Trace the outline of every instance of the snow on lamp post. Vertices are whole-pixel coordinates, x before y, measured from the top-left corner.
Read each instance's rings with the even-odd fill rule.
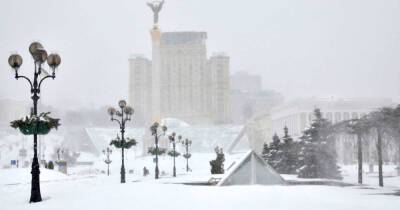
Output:
[[[175,158],[180,155],[180,153],[176,151],[176,134],[174,131],[169,137],[170,143],[172,143],[173,149],[172,151],[168,152],[168,156],[169,155],[173,157],[173,177],[176,177],[176,165]],[[178,142],[180,142],[182,138],[182,137],[180,134],[178,137]]]
[[[137,144],[135,139],[126,138],[125,140],[125,128],[126,122],[131,120],[131,116],[133,115],[134,111],[131,107],[127,106],[127,104],[125,100],[120,100],[118,104],[120,108],[119,112],[115,108],[111,107],[108,110],[108,112],[111,117],[111,121],[115,121],[119,124],[121,135],[121,139],[117,134],[117,138],[112,140],[109,145],[113,145],[117,148],[121,149],[122,150],[121,173],[120,171],[121,177],[121,183],[125,183],[125,177],[124,156],[124,149],[128,149]],[[118,118],[114,118],[115,115]]]
[[[112,151],[108,146],[106,150],[103,150],[103,154],[106,155],[106,159],[104,161],[107,165],[107,175],[108,177],[110,173],[109,170],[109,166],[112,162],[112,160],[110,158],[110,154],[112,154]]]
[[[42,82],[49,78],[55,79],[55,71],[61,62],[61,57],[57,54],[52,54],[48,55],[47,52],[39,42],[33,42],[29,47],[29,51],[34,60],[34,72],[32,80],[25,76],[19,74],[19,69],[23,61],[22,57],[18,54],[13,54],[9,57],[8,62],[15,72],[15,79],[24,79],[29,83],[30,87],[31,98],[33,101],[33,107],[31,117],[24,120],[18,120],[11,123],[11,127],[18,128],[24,135],[33,135],[33,141],[34,156],[32,162],[32,168],[31,172],[32,176],[30,202],[38,202],[42,201],[40,189],[40,174],[37,150],[37,136],[46,134],[53,128],[57,128],[59,125],[59,119],[53,119],[44,114],[39,117],[37,114],[37,105],[40,98]],[[44,64],[46,61],[52,71],[49,75],[43,68]]]
[[[191,154],[189,152],[189,147],[191,146],[192,142],[192,141],[186,138],[183,142],[182,140],[182,143],[185,148],[185,154],[183,156],[186,160],[186,170],[188,173],[189,169],[189,164],[188,160],[191,156]]]
[[[155,150],[154,152],[148,151],[151,153],[155,153],[155,161],[156,165],[155,170],[155,179],[158,179],[159,177],[158,159],[158,156],[160,152],[158,144],[159,142],[159,138],[161,135],[165,135],[166,130],[167,132],[167,128],[165,125],[159,126],[161,125],[157,122],[154,122],[152,126],[150,128],[151,133],[154,137],[155,141]]]

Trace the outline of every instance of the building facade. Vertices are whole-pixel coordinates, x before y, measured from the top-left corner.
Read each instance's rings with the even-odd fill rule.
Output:
[[[340,121],[359,118],[368,113],[384,106],[388,106],[393,104],[392,100],[387,98],[336,98],[338,99],[330,98],[310,98],[308,99],[300,99],[279,107],[275,108],[271,111],[272,125],[273,126],[272,130],[280,136],[283,136],[283,129],[286,125],[289,130],[289,134],[296,138],[301,137],[303,130],[309,126],[314,118],[313,110],[318,107],[321,111],[323,117],[334,123],[340,122]]]
[[[227,123],[231,121],[230,115],[231,111],[229,92],[230,92],[229,69],[229,57],[222,53],[220,54],[216,54],[209,59],[208,64],[208,68],[210,85],[207,84],[207,88],[210,89],[209,92],[211,97],[207,97],[207,100],[211,99],[210,103],[206,100],[207,104],[211,104],[211,109],[210,111],[212,120],[219,124]]]
[[[129,99],[130,103],[134,107],[135,113],[135,119],[138,124],[143,124],[145,121],[146,112],[148,114],[150,110],[148,106],[151,104],[151,92],[152,88],[151,83],[151,70],[152,68],[151,61],[143,56],[132,56],[129,60],[130,73],[129,76]]]
[[[129,85],[129,102],[134,108],[138,118],[143,120],[143,122],[172,117],[183,120],[190,123],[225,123],[229,122],[229,91],[230,87],[229,76],[229,57],[223,54],[214,55],[209,58],[207,56],[206,41],[208,35],[204,32],[167,32],[161,33],[157,27],[151,31],[153,43],[153,59],[152,61],[142,56],[136,56],[129,59],[130,68]],[[160,36],[156,37],[158,31]]]

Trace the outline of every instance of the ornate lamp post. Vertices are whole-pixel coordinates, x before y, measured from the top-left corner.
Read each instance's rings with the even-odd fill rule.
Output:
[[[112,154],[112,151],[108,146],[106,150],[103,150],[103,154],[106,155],[107,158],[103,161],[107,164],[107,174],[109,177],[110,172],[109,174],[109,165],[111,164],[112,160],[110,158],[110,154]]]
[[[174,131],[169,137],[170,142],[171,142],[173,147],[173,151],[170,153],[169,153],[173,158],[173,177],[176,177],[176,166],[175,157],[179,156],[179,154],[180,153],[176,152],[176,134]],[[180,134],[178,137],[178,142],[180,142],[181,138],[182,140],[182,136]]]
[[[159,138],[161,135],[165,135],[166,130],[167,132],[167,128],[165,125],[161,126],[160,126],[158,122],[155,122],[150,128],[150,130],[155,139],[155,156],[156,154],[155,161],[156,165],[155,170],[155,179],[158,179],[159,177],[158,159],[159,147],[158,148]]]
[[[192,141],[187,139],[187,137],[183,142],[182,140],[182,144],[186,147],[185,148],[186,153],[182,156],[186,159],[186,170],[188,173],[189,169],[189,165],[188,160],[191,156],[191,154],[189,152],[189,147],[192,143]]]
[[[127,121],[130,121],[134,111],[131,107],[127,106],[127,104],[125,100],[120,100],[118,104],[120,108],[120,111],[117,111],[115,108],[111,107],[108,110],[108,112],[111,117],[111,121],[115,121],[119,124],[121,135],[121,140],[118,136],[117,139],[111,141],[110,145],[114,145],[117,148],[121,148],[122,150],[122,155],[121,176],[121,183],[125,183],[125,177],[124,156],[124,149],[128,149],[132,146],[136,145],[136,141],[133,139],[129,139],[125,140],[125,135],[124,137],[125,129],[125,125]],[[118,119],[114,118],[114,116],[116,116],[120,118]]]
[[[34,69],[33,80],[32,80],[25,76],[21,75],[20,76],[18,71],[23,61],[22,57],[18,54],[13,54],[9,57],[8,62],[10,66],[15,70],[15,79],[23,78],[29,83],[30,87],[31,97],[33,101],[33,106],[32,115],[37,118],[37,107],[38,101],[40,97],[40,89],[43,81],[49,78],[55,79],[55,70],[61,62],[61,57],[57,54],[51,54],[48,56],[47,52],[39,42],[33,42],[29,47],[29,51],[32,56],[34,60]],[[42,201],[40,190],[40,175],[39,164],[37,154],[37,128],[33,135],[34,139],[33,146],[34,151],[34,155],[32,163],[32,172],[31,193],[30,202],[38,202]],[[47,72],[43,69],[43,65],[46,61],[52,71],[51,75],[47,74]]]

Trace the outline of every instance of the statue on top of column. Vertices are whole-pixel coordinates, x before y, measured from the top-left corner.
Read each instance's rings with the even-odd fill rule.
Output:
[[[153,1],[152,3],[148,2],[147,5],[152,9],[154,16],[153,20],[154,24],[154,25],[158,24],[158,15],[161,10],[164,3],[164,0],[160,1]]]

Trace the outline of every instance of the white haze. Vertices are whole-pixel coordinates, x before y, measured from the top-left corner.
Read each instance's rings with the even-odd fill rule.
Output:
[[[264,87],[281,92],[286,98],[315,96],[366,97],[400,97],[400,0],[285,0],[275,1],[253,0],[242,1],[226,0],[167,0],[160,15],[160,26],[163,31],[187,30],[204,31],[208,33],[208,53],[224,51],[231,56],[231,72],[244,71],[263,75]],[[50,105],[56,105],[63,109],[100,106],[115,103],[118,99],[127,97],[128,56],[132,54],[143,54],[150,58],[151,49],[149,33],[152,22],[152,13],[143,0],[56,0],[0,0],[0,98],[13,98],[26,101],[29,94],[27,84],[22,81],[16,81],[7,63],[9,54],[16,51],[23,55],[24,61],[21,72],[25,74],[32,74],[32,59],[28,56],[27,47],[32,40],[40,40],[47,50],[61,53],[62,63],[55,81],[46,81],[43,90],[43,102]]]

